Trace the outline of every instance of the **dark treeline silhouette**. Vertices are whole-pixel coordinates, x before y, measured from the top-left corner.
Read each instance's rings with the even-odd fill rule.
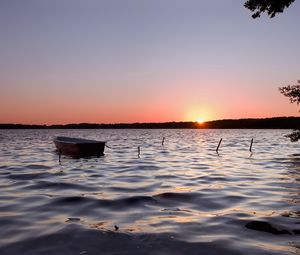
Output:
[[[222,129],[294,129],[298,127],[300,123],[300,117],[276,117],[272,118],[267,118],[257,119],[253,118],[245,119],[230,119],[211,121],[205,123],[205,128]]]
[[[81,123],[77,124],[55,125],[33,125],[11,124],[0,124],[0,129],[199,129],[203,128],[218,129],[295,129],[299,127],[300,123],[300,117],[275,117],[273,118],[268,118],[256,119],[252,118],[244,119],[229,119],[210,121],[200,124],[196,122],[175,122],[153,123],[130,123],[108,124]]]
[[[33,125],[11,124],[0,124],[0,129],[163,129],[169,129],[176,128],[180,129],[191,128],[196,128],[197,124],[196,122],[166,122],[162,123],[128,123],[106,124],[84,123],[75,124],[57,125]]]

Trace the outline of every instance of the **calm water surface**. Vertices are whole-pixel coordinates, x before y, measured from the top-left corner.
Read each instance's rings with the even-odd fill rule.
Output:
[[[291,143],[284,136],[290,130],[0,130],[0,254],[216,254],[300,254],[300,146],[296,143]],[[106,148],[104,156],[99,158],[81,159],[62,157],[60,165],[52,140],[55,135],[60,135],[105,140],[110,148]],[[223,140],[218,155],[215,150],[221,136]],[[249,152],[250,139],[254,137],[253,152]],[[141,149],[140,159],[136,151],[139,145]],[[161,144],[162,136],[166,138],[164,145]]]

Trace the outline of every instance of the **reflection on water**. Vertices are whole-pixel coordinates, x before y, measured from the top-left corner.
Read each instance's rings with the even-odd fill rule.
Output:
[[[288,141],[284,136],[289,130],[2,130],[0,137],[0,254],[45,254],[63,250],[64,254],[99,254],[99,248],[105,253],[127,250],[127,254],[201,254],[220,254],[225,252],[229,254],[299,254],[300,218],[300,162],[299,145]],[[73,159],[62,157],[60,165],[51,139],[56,135],[80,137],[107,141],[110,148],[106,148],[105,157],[85,159]],[[223,140],[217,155],[215,150],[221,137]],[[252,137],[254,141],[251,154],[249,148]],[[166,138],[162,147],[162,137]],[[138,147],[140,147],[140,159],[138,155]],[[116,241],[120,246],[114,247]]]

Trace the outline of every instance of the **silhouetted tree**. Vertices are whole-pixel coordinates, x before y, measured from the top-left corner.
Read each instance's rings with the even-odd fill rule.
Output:
[[[249,0],[245,2],[244,6],[254,13],[252,16],[254,18],[260,17],[260,13],[266,12],[269,17],[271,18],[275,17],[276,14],[281,13],[283,12],[285,8],[289,7],[295,0]]]
[[[290,98],[290,101],[291,103],[295,103],[296,102],[299,106],[300,102],[300,80],[298,80],[298,84],[294,85],[289,85],[284,87],[280,87],[279,89],[281,93],[285,96]]]
[[[279,89],[282,94],[287,97],[289,97],[291,103],[297,103],[298,106],[300,103],[300,80],[298,80],[298,84],[285,86],[286,87],[280,87]],[[299,140],[300,138],[300,129],[296,130],[292,133],[286,136],[288,137],[294,142]]]
[[[244,4],[244,6],[254,13],[251,17],[256,18],[260,17],[261,13],[262,13],[266,12],[269,17],[272,18],[276,16],[276,14],[281,13],[285,10],[284,9],[289,7],[295,0],[247,0]],[[280,87],[279,89],[282,94],[290,98],[291,103],[295,103],[296,102],[299,106],[300,102],[300,80],[298,80],[298,84],[294,85],[289,85],[284,87]],[[288,137],[294,142],[300,140],[300,128],[299,128],[292,133],[286,136]]]

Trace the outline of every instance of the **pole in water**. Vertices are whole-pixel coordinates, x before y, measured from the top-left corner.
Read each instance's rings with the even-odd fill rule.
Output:
[[[165,137],[163,137],[162,141],[162,145],[164,145]]]
[[[249,151],[252,152],[253,139],[252,137],[250,146]]]
[[[222,138],[221,138],[218,145],[216,149],[216,152],[218,152],[218,150],[222,141]]]
[[[61,151],[59,149],[58,154],[59,158],[58,159],[59,163],[61,163]]]
[[[140,146],[138,146],[138,158],[140,158]]]

